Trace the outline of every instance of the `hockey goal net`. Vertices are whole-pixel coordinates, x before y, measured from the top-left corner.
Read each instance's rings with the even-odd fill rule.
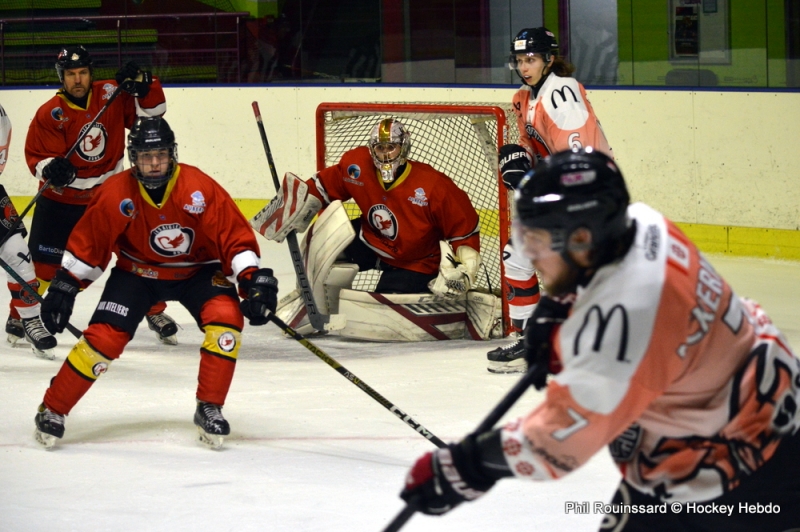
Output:
[[[368,143],[370,131],[379,120],[391,117],[399,119],[409,130],[411,138],[410,159],[427,163],[447,175],[468,194],[480,218],[481,253],[483,266],[478,276],[478,288],[502,297],[504,334],[508,333],[510,324],[507,305],[507,286],[502,281],[502,249],[509,236],[510,214],[509,196],[499,176],[497,161],[498,148],[504,144],[518,142],[518,133],[510,104],[372,103],[323,103],[318,106],[316,116],[317,170],[337,164],[345,152]],[[370,271],[357,274],[353,289],[371,291],[377,283],[379,272]],[[344,205],[352,220],[362,213],[351,200]]]

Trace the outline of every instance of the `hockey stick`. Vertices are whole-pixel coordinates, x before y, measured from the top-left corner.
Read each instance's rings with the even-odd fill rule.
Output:
[[[41,304],[43,299],[39,293],[32,287],[8,264],[0,257],[0,265],[21,287],[24,290],[28,293]],[[79,338],[82,336],[82,332],[67,322],[66,327],[75,338]]]
[[[440,448],[445,446],[444,442],[393,404],[355,375],[349,371],[322,350],[293,329],[273,313],[268,318],[287,334],[297,341],[356,386],[408,425],[417,432]]]
[[[64,158],[68,160],[74,153],[77,149],[80,143],[106,111],[109,106],[116,98],[121,91],[125,82],[119,85],[109,97],[107,101],[99,111],[98,113],[77,139],[73,145],[66,154]],[[17,220],[11,226],[8,232],[4,238],[0,239],[0,247],[11,237],[29,211],[35,204],[50,184],[50,180],[46,179],[33,198],[26,207],[19,215]]]
[[[325,325],[330,322],[330,316],[321,313],[317,307],[304,265],[295,231],[290,231],[286,238],[297,279],[310,323],[314,329],[321,332],[326,329]],[[264,148],[276,192],[280,191],[280,184],[258,104],[255,100],[252,105]]]
[[[528,371],[514,386],[477,427],[472,434],[481,434],[487,432],[492,429],[507,412],[519,399],[531,385],[534,379],[534,374],[538,368],[534,365]],[[392,521],[382,532],[397,532],[413,515],[419,508],[421,502],[418,496],[410,499],[406,506]]]

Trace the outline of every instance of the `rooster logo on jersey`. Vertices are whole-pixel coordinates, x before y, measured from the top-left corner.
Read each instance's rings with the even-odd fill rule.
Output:
[[[167,257],[173,257],[185,254],[189,254],[194,240],[194,231],[190,228],[181,227],[179,224],[164,224],[152,230],[149,239],[151,248],[160,255]]]
[[[380,204],[374,206],[369,210],[368,217],[370,226],[385,237],[391,240],[395,240],[397,236],[398,230],[397,220],[394,214],[386,205]]]
[[[98,122],[86,133],[89,123],[82,128],[79,136],[85,134],[80,142],[76,151],[81,158],[89,162],[94,162],[103,158],[105,154],[108,135],[104,125]]]

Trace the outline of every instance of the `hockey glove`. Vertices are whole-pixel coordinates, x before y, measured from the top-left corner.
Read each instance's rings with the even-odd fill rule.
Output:
[[[547,383],[547,377],[551,374],[556,374],[561,371],[561,364],[554,355],[552,342],[558,327],[566,320],[574,298],[555,299],[544,295],[539,301],[525,328],[525,358],[529,368],[533,368],[535,372],[532,384],[537,390],[543,389]]]
[[[418,511],[430,515],[441,515],[451,510],[463,502],[477,499],[492,487],[497,480],[482,473],[474,436],[469,436],[457,444],[451,444],[446,447],[427,453],[419,458],[407,475],[405,486],[399,496],[408,503],[415,505]]]
[[[437,297],[452,300],[461,297],[474,286],[477,273],[481,263],[481,258],[479,252],[468,246],[462,245],[455,254],[447,241],[440,241],[440,249],[441,257],[439,275],[428,283],[428,288]]]
[[[121,68],[116,74],[115,79],[122,89],[135,97],[142,98],[146,96],[149,92],[152,81],[152,73],[149,71],[143,71],[139,68],[138,64],[133,61],[129,61],[126,65]]]
[[[499,166],[503,181],[507,188],[511,189],[515,189],[526,172],[531,169],[531,162],[530,157],[527,151],[519,145],[515,144],[506,144],[500,148],[498,155],[499,159]]]
[[[64,269],[58,269],[42,304],[40,312],[42,321],[47,330],[52,334],[61,333],[65,329],[73,310],[76,296],[80,289],[80,285],[79,281]]]
[[[76,168],[68,160],[63,157],[55,157],[43,168],[42,173],[43,177],[50,182],[50,185],[54,187],[63,187],[72,183],[76,178]]]
[[[277,309],[278,280],[273,275],[273,270],[268,268],[257,269],[251,268],[241,273],[238,278],[240,295],[243,299],[240,304],[240,308],[244,316],[248,318],[250,325],[263,325],[269,321],[268,316]]]

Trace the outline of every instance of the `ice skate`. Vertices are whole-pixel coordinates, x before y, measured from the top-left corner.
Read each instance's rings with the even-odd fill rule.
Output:
[[[525,353],[524,338],[519,338],[514,343],[494,349],[486,354],[489,361],[487,368],[489,372],[502,374],[519,373],[524,373],[527,369],[527,364],[524,357]]]
[[[230,428],[228,423],[221,414],[221,406],[204,402],[198,402],[194,418],[194,422],[197,427],[199,435],[199,441],[213,449],[218,449],[222,446],[225,436],[230,433]]]
[[[23,328],[21,319],[16,319],[9,315],[6,324],[5,329],[7,336],[7,342],[13,347],[26,347],[27,345],[25,341]]]
[[[44,326],[39,316],[32,318],[22,318],[25,339],[31,344],[32,351],[37,357],[49,360],[54,360],[55,356],[54,349],[57,345],[57,340]]]
[[[44,404],[41,404],[35,417],[36,428],[34,435],[36,441],[44,447],[48,449],[52,448],[57,439],[62,438],[65,430],[64,425],[65,417],[49,410]]]
[[[157,313],[159,314],[145,316],[149,329],[155,332],[157,337],[160,342],[166,345],[177,345],[178,341],[176,335],[178,331],[178,326],[172,318],[164,313]]]

